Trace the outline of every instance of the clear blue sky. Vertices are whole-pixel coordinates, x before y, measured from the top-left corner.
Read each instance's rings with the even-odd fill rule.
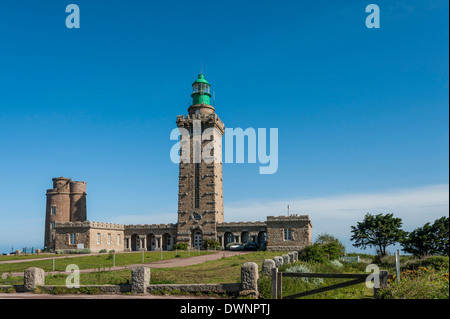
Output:
[[[227,127],[279,128],[279,168],[275,175],[258,175],[259,164],[224,164],[225,219],[230,222],[238,217],[231,212],[244,208],[241,219],[266,220],[266,212],[257,212],[258,205],[274,202],[272,215],[286,214],[286,205],[303,200],[355,196],[359,194],[386,194],[398,190],[406,192],[448,186],[449,142],[448,110],[449,66],[448,1],[169,1],[5,0],[0,6],[0,252],[43,245],[45,191],[52,186],[51,178],[59,176],[86,181],[88,186],[88,219],[96,221],[134,223],[176,222],[178,169],[170,160],[169,153],[174,141],[168,139],[177,115],[186,114],[193,82],[203,65],[203,72],[216,93],[216,111]],[[327,228],[325,214],[294,205],[293,212],[310,214],[315,233],[326,232],[337,235],[352,250],[348,234],[350,227],[369,209],[380,207],[395,214],[403,209],[380,202],[375,206],[343,207],[334,217],[339,228]],[[448,191],[438,206],[419,202],[407,231],[440,217],[448,204]],[[367,29],[365,6],[375,2],[381,10],[381,29]],[[81,29],[67,29],[65,6],[77,3],[81,12]],[[353,209],[359,210],[352,220],[344,213]]]

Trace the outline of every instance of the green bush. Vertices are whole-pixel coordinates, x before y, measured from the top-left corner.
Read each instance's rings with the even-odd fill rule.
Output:
[[[401,273],[400,278],[400,282],[397,281],[395,277],[389,280],[387,288],[380,289],[378,296],[381,299],[449,299],[449,277],[448,270],[443,270],[437,271],[437,270],[424,267],[420,267],[416,270],[407,270]]]
[[[403,266],[402,265],[402,270],[413,270],[418,269],[421,267],[431,268],[436,270],[439,271],[449,271],[449,257],[447,256],[431,256],[420,259],[412,260],[411,262],[407,263]]]
[[[188,248],[188,244],[186,243],[177,243],[174,245],[174,249],[181,250],[187,250]]]
[[[208,240],[205,240],[205,244],[207,248],[212,249],[216,248],[220,248],[220,244],[219,241],[210,239],[206,239]]]
[[[285,270],[286,273],[312,273],[311,269],[305,265],[301,264],[297,264],[290,267]],[[323,282],[323,278],[322,278],[321,278],[301,277],[300,279],[305,282],[313,284],[315,286],[320,286]]]
[[[103,249],[98,252],[100,253],[107,253],[107,249]]]
[[[315,262],[322,263],[326,262],[326,254],[324,250],[322,245],[316,243],[314,244],[306,247],[302,250],[299,253],[299,257],[298,255],[299,260],[307,262]]]

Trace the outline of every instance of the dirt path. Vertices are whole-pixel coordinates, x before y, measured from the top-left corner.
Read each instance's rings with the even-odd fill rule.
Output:
[[[144,265],[151,268],[161,268],[184,267],[199,264],[208,261],[220,259],[224,257],[228,257],[236,255],[240,255],[250,253],[247,251],[221,251],[216,253],[205,255],[186,257],[180,258],[176,258],[148,263],[140,264],[135,264],[123,266],[110,267],[104,268],[113,271],[118,271],[122,270],[131,269],[136,266],[140,266]],[[63,274],[69,274],[69,273],[58,271],[45,272],[46,275]],[[99,269],[82,269],[79,273],[91,273],[97,271]],[[25,274],[22,272],[14,272],[10,274],[14,277],[22,276]],[[4,273],[2,276],[4,279],[10,273]]]

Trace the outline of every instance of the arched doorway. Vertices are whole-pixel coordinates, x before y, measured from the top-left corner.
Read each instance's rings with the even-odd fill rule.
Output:
[[[245,244],[251,241],[250,238],[249,233],[248,231],[244,231],[243,233],[242,231],[241,238],[241,243]]]
[[[163,233],[162,240],[163,241],[162,244],[163,250],[172,250],[173,248],[173,236],[171,234],[167,233],[165,233],[164,235]]]
[[[266,231],[260,231],[258,234],[258,244],[260,247],[264,245],[266,243],[267,239],[267,235]]]
[[[235,239],[233,233],[229,232],[227,232],[224,234],[225,242],[224,244],[225,246],[230,243],[234,243]]]
[[[151,233],[147,235],[147,251],[154,251],[155,249],[155,236]]]
[[[133,234],[131,237],[131,251],[138,251],[139,249],[139,241],[138,236],[137,234]]]
[[[195,230],[193,233],[192,243],[194,248],[201,248],[203,246],[203,242],[202,233],[200,230]]]

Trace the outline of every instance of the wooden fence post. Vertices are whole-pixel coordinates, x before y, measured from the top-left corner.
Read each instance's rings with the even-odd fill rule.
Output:
[[[279,272],[277,274],[277,299],[282,299],[282,274],[283,273]]]
[[[277,299],[277,292],[278,284],[277,286],[278,272],[278,268],[275,267],[271,269],[271,298],[273,299]]]

